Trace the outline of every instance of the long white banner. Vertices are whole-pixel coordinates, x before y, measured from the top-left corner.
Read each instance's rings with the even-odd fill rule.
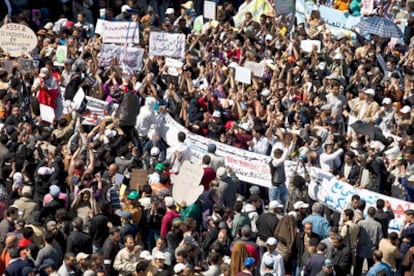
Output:
[[[208,144],[213,143],[217,146],[217,155],[225,157],[226,166],[231,166],[239,180],[269,188],[271,184],[271,178],[269,166],[270,157],[235,148],[192,133],[175,121],[171,116],[167,114],[161,127],[161,135],[170,146],[176,145],[178,132],[183,131],[187,136],[186,142],[192,150],[192,162],[200,163],[203,155],[207,154],[207,150]],[[357,189],[346,183],[338,180],[331,174],[323,171],[319,168],[311,166],[308,170],[311,177],[311,181],[308,187],[309,196],[314,200],[319,202],[338,212],[342,212],[347,205],[351,202],[352,195],[357,194],[366,201],[367,205],[366,211],[369,206],[375,206],[377,199],[383,199],[390,202],[391,207],[395,215],[395,219],[390,222],[390,230],[399,230],[402,226],[403,222],[405,218],[404,211],[408,209],[414,209],[414,203],[409,202],[370,191],[366,189]],[[303,175],[303,167],[301,165],[296,168],[297,162],[291,161],[285,161],[285,169],[288,180],[296,170],[299,175]]]

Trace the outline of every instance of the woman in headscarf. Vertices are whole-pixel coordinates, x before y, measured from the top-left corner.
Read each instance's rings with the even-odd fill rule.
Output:
[[[231,275],[234,276],[239,272],[243,271],[244,266],[243,266],[245,258],[249,257],[249,254],[245,245],[243,242],[237,242],[233,245],[232,249],[231,260]]]
[[[98,214],[98,207],[96,201],[92,195],[92,193],[91,189],[87,188],[80,191],[80,192],[75,199],[71,206],[71,210],[74,212],[73,216],[76,217],[80,217],[83,221],[84,229],[82,230],[87,231],[88,225],[89,220],[95,215]]]

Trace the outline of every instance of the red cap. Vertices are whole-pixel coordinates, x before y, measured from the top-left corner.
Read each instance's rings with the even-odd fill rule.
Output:
[[[71,29],[73,27],[74,23],[73,21],[67,21],[66,26],[67,29]]]

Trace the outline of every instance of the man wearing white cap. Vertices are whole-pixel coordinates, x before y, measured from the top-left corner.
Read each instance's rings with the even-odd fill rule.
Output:
[[[392,107],[392,102],[391,98],[387,97],[382,100],[382,106],[379,111],[379,112],[374,115],[373,119],[377,127],[379,127],[384,133],[388,133],[391,131],[393,123],[394,111]]]
[[[271,263],[273,263],[273,272],[272,270],[273,275],[285,275],[283,258],[276,249],[277,244],[277,240],[273,237],[269,237],[266,241],[266,244],[267,252],[264,253],[263,256],[260,268],[260,275],[263,275],[262,276],[266,274],[265,269],[265,265],[270,266]]]
[[[373,122],[373,118],[375,114],[379,111],[379,105],[373,100],[375,96],[375,90],[371,88],[367,89],[363,91],[364,97],[362,98],[364,98],[363,102],[355,107],[355,110],[353,110],[357,115],[357,119],[370,123]]]
[[[282,209],[285,207],[276,200],[274,200],[269,203],[269,212],[265,212],[260,215],[259,216],[257,220],[256,225],[258,231],[257,236],[258,234],[257,242],[259,246],[264,247],[266,247],[265,242],[268,238],[273,236],[274,231],[279,221],[279,219],[276,214],[277,214],[278,210]]]

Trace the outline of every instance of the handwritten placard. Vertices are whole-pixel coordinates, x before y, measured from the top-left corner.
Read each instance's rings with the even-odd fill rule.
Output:
[[[239,66],[238,66],[234,69],[236,69],[235,74],[235,80],[242,83],[249,84],[250,86],[251,82],[251,70],[248,68],[243,67]]]
[[[263,63],[259,63],[248,61],[247,60],[244,64],[244,67],[250,69],[254,76],[259,77],[263,77],[264,69],[264,65]]]
[[[210,1],[204,1],[204,13],[203,13],[205,18],[213,20],[217,19],[216,18],[216,2]]]
[[[99,66],[104,67],[106,67],[110,65],[112,59],[114,58],[116,59],[116,63],[118,63],[119,58],[121,54],[122,48],[121,46],[117,45],[106,44],[102,44],[101,49],[99,61]]]
[[[142,68],[142,64],[144,52],[144,49],[140,48],[131,47],[127,47],[124,51],[121,51],[120,60],[121,65],[123,65],[124,71],[129,72],[133,72],[138,71]]]
[[[53,123],[53,122],[55,118],[55,113],[53,108],[47,105],[41,104],[39,105],[40,109],[40,116],[42,120],[46,122]]]
[[[12,23],[3,25],[0,29],[0,48],[2,48],[5,53],[10,53],[10,56],[14,57],[21,56],[21,54],[29,55],[32,50],[36,47],[37,43],[37,37],[35,33],[28,27],[24,25]]]
[[[157,32],[150,32],[149,51],[149,55],[156,56],[164,56],[171,57],[184,58],[185,52],[185,34],[177,34]]]
[[[126,43],[130,44],[132,43],[139,44],[139,24],[134,22],[120,22],[104,21],[102,27],[103,43],[117,43],[121,44]]]

